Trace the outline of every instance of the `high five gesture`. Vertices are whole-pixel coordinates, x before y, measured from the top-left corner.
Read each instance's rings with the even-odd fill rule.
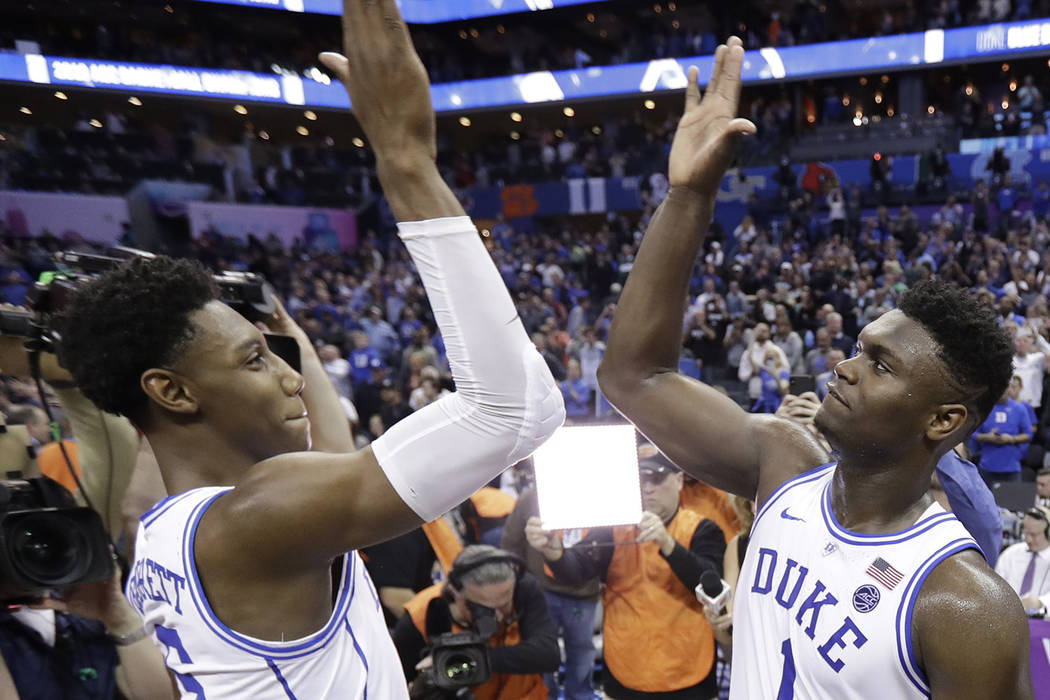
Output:
[[[731,36],[727,45],[721,45],[716,52],[712,78],[702,99],[698,83],[698,69],[694,66],[689,69],[684,111],[674,137],[669,164],[669,182],[672,187],[688,187],[704,194],[712,194],[716,191],[731,160],[734,147],[740,136],[754,134],[757,128],[749,120],[736,117],[739,102],[741,83],[740,74],[744,53],[740,39]]]

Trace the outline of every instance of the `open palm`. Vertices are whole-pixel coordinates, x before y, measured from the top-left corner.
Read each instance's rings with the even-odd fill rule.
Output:
[[[735,142],[742,135],[755,133],[756,127],[749,120],[737,117],[741,83],[741,68],[744,52],[740,39],[732,36],[726,45],[719,46],[716,52],[713,73],[705,94],[701,100],[698,82],[698,71],[694,66],[689,70],[684,112],[676,131],[669,159],[669,182],[672,187],[680,186],[692,188],[704,194],[714,195],[731,160]]]

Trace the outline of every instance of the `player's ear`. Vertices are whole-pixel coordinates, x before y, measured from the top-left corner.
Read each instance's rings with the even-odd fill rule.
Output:
[[[928,424],[926,431],[926,437],[931,440],[937,442],[945,440],[958,430],[967,424],[970,413],[964,404],[941,404],[935,411]]]
[[[155,368],[144,371],[140,379],[141,387],[151,401],[162,408],[175,413],[188,414],[196,413],[199,409],[199,403],[193,386],[182,376],[170,370]]]

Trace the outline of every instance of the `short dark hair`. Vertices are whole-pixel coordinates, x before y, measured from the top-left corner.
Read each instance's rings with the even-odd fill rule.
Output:
[[[999,326],[995,312],[975,299],[965,290],[953,284],[937,280],[928,280],[918,283],[901,297],[898,307],[903,313],[921,324],[940,346],[939,356],[953,377],[966,391],[977,393],[974,403],[979,424],[984,420],[1007,388],[1012,377],[1013,344],[1007,332]]]
[[[77,287],[70,304],[54,322],[61,335],[61,358],[84,395],[105,411],[132,417],[145,406],[147,398],[140,385],[141,374],[150,368],[170,366],[195,332],[188,315],[217,298],[217,288],[210,273],[197,261],[160,256],[150,259],[135,258]]]

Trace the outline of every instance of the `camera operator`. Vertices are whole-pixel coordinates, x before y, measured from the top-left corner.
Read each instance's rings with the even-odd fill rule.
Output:
[[[0,613],[0,698],[172,698],[172,686],[161,655],[144,632],[141,621],[121,591],[119,570],[110,580],[77,583],[55,592],[56,597],[43,599],[37,606],[9,606]],[[138,434],[126,419],[100,411],[77,390],[67,372],[59,366],[54,355],[44,354],[41,358],[40,375],[51,383],[65,415],[74,427],[80,459],[77,465],[77,452],[69,452],[85,492],[75,494],[83,503],[85,494],[98,509],[102,520],[98,536],[104,538],[103,525],[116,537],[122,529],[121,509],[139,442]],[[7,372],[30,375],[24,336],[5,335],[0,338],[0,366]],[[27,593],[0,575],[0,600],[23,599]],[[52,469],[57,477],[70,474],[64,456]],[[77,505],[66,488],[54,485],[53,489],[64,494],[67,507]],[[35,418],[47,428],[46,416]],[[40,432],[36,439],[42,443],[47,436]],[[72,476],[68,476],[72,489],[77,489]],[[5,463],[14,463],[13,457],[4,456]],[[29,405],[25,406],[43,414],[42,409]]]
[[[661,454],[639,461],[644,511],[640,525],[594,528],[576,545],[565,549],[558,535],[543,530],[539,517],[530,518],[525,528],[529,544],[542,553],[556,579],[578,583],[598,575],[604,582],[603,648],[605,672],[602,688],[607,696],[619,700],[705,700],[718,694],[714,672],[715,645],[713,633],[694,591],[705,571],[722,572],[726,540],[718,524],[678,505],[684,476]]]
[[[488,545],[470,545],[458,555],[449,574],[448,582],[425,589],[405,606],[407,614],[401,617],[392,635],[407,679],[413,686],[413,697],[426,688],[426,697],[440,697],[431,686],[429,671],[433,666],[433,655],[423,653],[436,636],[453,632],[483,632],[487,626],[483,619],[496,630],[486,641],[491,678],[471,689],[476,700],[545,700],[548,692],[540,674],[556,671],[560,660],[555,627],[548,613],[544,595],[536,580],[524,571],[518,559],[510,553]]]
[[[29,699],[98,700],[123,697],[129,700],[161,700],[174,697],[173,687],[162,657],[145,632],[137,612],[131,607],[120,588],[120,569],[107,581],[79,583],[63,591],[60,598],[44,599],[40,605],[0,611],[0,698],[7,700]]]

